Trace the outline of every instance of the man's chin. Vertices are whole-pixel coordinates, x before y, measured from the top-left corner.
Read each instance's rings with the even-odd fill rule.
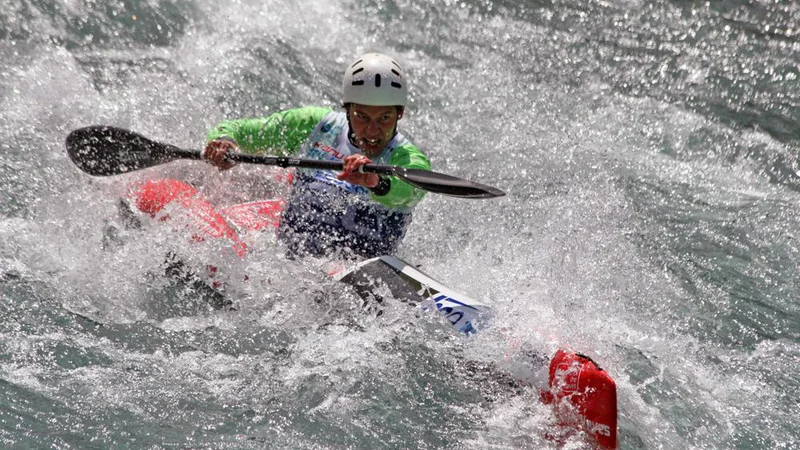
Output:
[[[382,151],[386,144],[381,143],[373,144],[368,143],[362,140],[358,147],[363,151],[366,156],[373,156],[378,155]]]

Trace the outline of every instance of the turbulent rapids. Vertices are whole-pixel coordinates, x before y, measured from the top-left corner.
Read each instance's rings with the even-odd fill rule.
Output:
[[[548,395],[552,358],[566,348],[596,362],[616,384],[618,448],[789,449],[796,448],[800,359],[800,278],[798,146],[800,142],[800,10],[793,2],[561,1],[540,2],[420,0],[274,1],[68,1],[8,1],[0,14],[0,393],[0,448],[429,449],[584,448],[607,429],[589,418],[575,428]],[[181,159],[110,177],[91,177],[75,166],[63,145],[70,132],[92,124],[111,124],[181,148],[199,149],[215,123],[239,117],[258,117],[304,105],[340,109],[341,70],[355,55],[371,51],[392,54],[402,62],[413,88],[399,128],[430,156],[433,171],[503,190],[505,196],[475,201],[431,194],[419,204],[395,257],[431,280],[492,308],[491,320],[476,319],[469,337],[451,326],[434,298],[399,302],[387,282],[375,291],[387,300],[366,304],[356,288],[328,274],[327,261],[288,257],[270,222],[287,192],[285,172],[245,163],[223,173],[199,161]],[[195,222],[180,214],[202,205],[223,218],[238,241],[187,228]],[[169,192],[186,192],[150,211],[131,194],[172,182]],[[363,270],[404,278],[391,264],[375,260]],[[131,224],[118,210],[126,198]]]
[[[571,351],[559,350],[547,365],[547,356],[520,351],[520,339],[507,335],[506,340],[513,343],[495,363],[486,366],[493,377],[513,381],[512,386],[515,391],[537,378],[547,379],[547,384],[533,387],[539,390],[543,401],[553,405],[561,421],[552,429],[543,434],[544,439],[562,441],[571,434],[583,432],[600,448],[617,449],[617,397],[615,381],[589,358]],[[149,226],[174,226],[187,235],[185,239],[199,245],[210,239],[222,240],[241,258],[247,258],[246,233],[275,233],[284,203],[282,199],[266,200],[231,206],[219,211],[192,186],[174,179],[160,179],[134,185],[127,196],[119,200],[120,223],[129,228],[141,228],[147,221]],[[384,302],[401,302],[420,309],[437,311],[455,331],[471,336],[490,322],[491,307],[447,287],[393,256],[387,255],[347,266],[344,262],[326,261],[322,266],[329,276],[352,287],[363,302],[364,311],[379,311]],[[193,287],[196,294],[206,297],[213,309],[230,309],[234,302],[226,297],[224,282],[220,281],[219,267],[209,265],[195,269],[184,264],[180,257],[171,252],[166,255],[165,275]],[[509,374],[497,365],[528,366],[527,374]],[[116,236],[118,232],[114,228],[105,230]],[[542,376],[536,372],[547,371],[549,366],[549,374]],[[450,383],[459,382],[454,377]]]

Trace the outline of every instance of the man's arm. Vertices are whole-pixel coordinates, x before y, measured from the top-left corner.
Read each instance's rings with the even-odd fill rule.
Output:
[[[373,189],[371,196],[372,199],[388,207],[411,207],[415,205],[424,197],[427,192],[421,189],[416,188],[394,176],[384,177],[377,189]],[[407,143],[395,149],[388,164],[408,168],[427,170],[431,170],[431,165],[428,157],[412,144]]]
[[[229,140],[236,144],[244,153],[267,153],[279,155],[285,155],[295,153],[325,115],[331,111],[327,108],[313,107],[304,107],[277,112],[263,118],[229,120],[221,122],[210,131],[207,137],[207,143],[218,140]]]

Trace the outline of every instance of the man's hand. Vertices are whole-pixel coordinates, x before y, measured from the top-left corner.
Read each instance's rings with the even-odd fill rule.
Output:
[[[227,158],[230,153],[238,151],[236,144],[232,141],[228,139],[215,139],[208,143],[203,153],[203,156],[206,161],[221,170],[226,170],[231,168],[237,164]]]
[[[368,173],[362,173],[358,172],[359,168],[366,164],[371,163],[371,160],[365,156],[360,154],[355,154],[346,157],[343,161],[344,163],[343,172],[339,174],[337,178],[344,181],[369,188],[373,188],[378,185],[380,180],[378,174]]]

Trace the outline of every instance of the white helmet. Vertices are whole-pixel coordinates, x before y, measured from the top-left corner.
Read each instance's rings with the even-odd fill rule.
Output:
[[[364,54],[353,62],[345,71],[343,82],[343,103],[354,103],[375,106],[405,106],[407,102],[408,88],[403,71],[399,64],[391,57],[376,53]]]

